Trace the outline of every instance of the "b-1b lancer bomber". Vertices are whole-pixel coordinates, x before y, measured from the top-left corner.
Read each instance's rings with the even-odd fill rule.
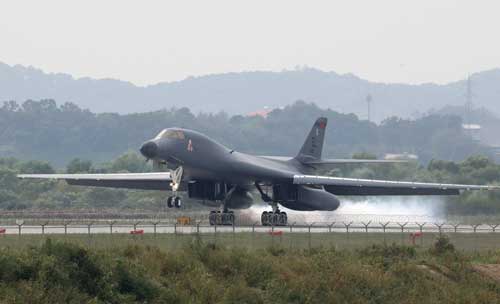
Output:
[[[425,183],[345,178],[315,175],[316,170],[343,164],[385,163],[391,161],[379,160],[336,159],[323,159],[321,156],[327,122],[327,118],[318,118],[314,124],[297,156],[291,157],[255,156],[233,150],[222,145],[199,132],[178,128],[166,128],[154,138],[144,143],[139,151],[146,159],[154,161],[155,167],[169,169],[164,172],[140,173],[99,174],[23,174],[18,177],[24,179],[35,178],[63,180],[72,185],[172,191],[166,202],[169,207],[181,207],[182,200],[178,193],[186,191],[189,198],[199,200],[207,205],[221,208],[210,213],[209,220],[211,225],[233,225],[235,220],[234,213],[229,209],[242,209],[250,207],[254,202],[252,192],[259,193],[262,200],[271,206],[272,210],[262,213],[261,220],[263,225],[287,225],[287,214],[279,209],[280,205],[290,209],[302,211],[332,211],[337,209],[340,203],[339,196],[406,195],[459,195],[461,190],[491,190],[500,188],[491,186]]]

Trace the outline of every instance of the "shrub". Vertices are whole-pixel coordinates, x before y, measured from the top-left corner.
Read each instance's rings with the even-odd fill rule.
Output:
[[[442,255],[446,253],[451,253],[455,252],[455,248],[453,244],[451,242],[448,236],[444,234],[439,234],[441,235],[437,236],[436,240],[432,248],[430,248],[430,252],[435,255]]]
[[[358,253],[360,257],[366,260],[372,264],[379,264],[386,268],[387,268],[394,263],[411,259],[414,259],[416,256],[416,251],[414,247],[402,245],[398,245],[394,243],[390,245],[384,244],[382,245],[378,244],[374,244],[366,248],[359,250]]]

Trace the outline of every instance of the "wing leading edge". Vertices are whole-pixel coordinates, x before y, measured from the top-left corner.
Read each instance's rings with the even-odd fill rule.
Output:
[[[326,191],[336,195],[358,196],[371,195],[459,195],[461,190],[500,190],[499,186],[486,186],[470,185],[450,184],[428,183],[393,181],[360,179],[320,176],[306,175],[294,175],[292,183],[302,185],[320,185],[324,186]]]
[[[88,186],[132,189],[155,190],[171,190],[171,177],[169,172],[155,172],[153,173],[123,173],[101,174],[22,174],[18,175],[18,178],[23,179],[37,179],[60,180],[64,180],[71,185]]]

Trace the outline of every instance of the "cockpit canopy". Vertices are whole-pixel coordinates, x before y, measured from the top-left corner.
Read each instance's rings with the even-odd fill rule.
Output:
[[[179,130],[171,129],[164,129],[154,138],[157,139],[185,139],[185,135],[183,131]]]

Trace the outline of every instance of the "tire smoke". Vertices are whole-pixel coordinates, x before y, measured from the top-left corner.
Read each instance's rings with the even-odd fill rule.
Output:
[[[438,197],[370,197],[368,198],[347,198],[341,199],[341,206],[335,211],[295,211],[280,206],[280,210],[287,212],[289,225],[295,223],[299,225],[311,224],[314,223],[318,225],[325,224],[348,222],[366,222],[371,221],[375,223],[386,222],[432,222],[441,221],[445,218],[445,204],[443,199]],[[263,211],[271,211],[271,207],[263,205],[255,205],[248,209],[240,211],[240,219],[247,224],[260,223],[260,218]]]

